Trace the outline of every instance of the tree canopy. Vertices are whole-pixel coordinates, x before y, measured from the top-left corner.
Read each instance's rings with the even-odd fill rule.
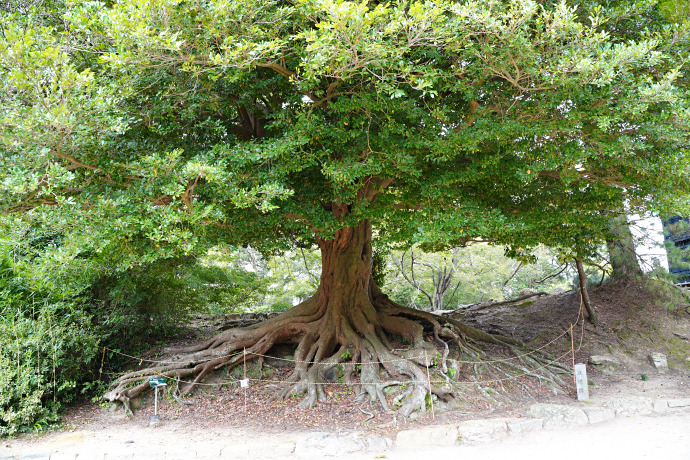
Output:
[[[66,230],[79,228],[78,251],[112,252],[128,263],[193,251],[205,242],[249,243],[265,248],[333,231],[372,218],[379,238],[400,243],[426,242],[442,246],[480,239],[522,246],[543,242],[559,246],[599,238],[607,230],[601,215],[619,213],[622,203],[636,211],[666,211],[687,199],[688,108],[686,82],[683,78],[688,34],[687,24],[670,21],[653,29],[632,31],[600,7],[518,1],[361,3],[337,1],[162,1],[82,2],[61,7],[61,22],[22,24],[15,15],[4,14],[0,46],[2,206],[5,211],[31,210]],[[347,213],[333,214],[333,203],[347,206]]]

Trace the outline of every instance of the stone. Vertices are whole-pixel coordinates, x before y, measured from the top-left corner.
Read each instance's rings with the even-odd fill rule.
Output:
[[[683,407],[689,407],[690,405],[690,399],[677,399],[673,400],[668,400],[668,407],[672,408]]]
[[[458,427],[458,440],[463,444],[468,444],[486,442],[505,438],[508,434],[507,424],[505,419],[488,419],[484,420],[473,420],[461,422]]]
[[[653,412],[653,406],[651,398],[639,397],[625,397],[623,398],[617,398],[610,400],[607,404],[607,406],[613,408],[616,414],[625,416],[630,415],[647,415]]]
[[[374,452],[378,453],[383,452],[390,448],[393,444],[391,439],[379,436],[371,436],[363,439],[365,444],[365,450],[368,452]]]
[[[508,421],[506,422],[509,433],[511,436],[515,436],[530,432],[537,431],[543,429],[543,420],[539,418],[530,418],[526,419],[521,419]]]
[[[606,374],[612,374],[620,367],[620,363],[617,359],[612,356],[608,355],[593,355],[589,357],[588,363],[596,369]]]
[[[213,457],[240,459],[250,459],[250,447],[246,444],[242,443],[238,443],[224,447],[220,451],[220,455],[217,454]],[[211,452],[201,452],[202,456],[212,457]],[[187,458],[193,457],[190,454]]]
[[[651,363],[660,373],[665,372],[668,368],[668,364],[666,356],[661,353],[652,352],[654,353],[650,353],[648,357]]]
[[[23,455],[24,456],[19,457],[18,456],[19,460],[49,460],[51,455],[55,452],[42,452],[44,453],[39,453]]]
[[[106,460],[133,460],[134,456],[135,455],[131,452],[114,452],[110,451],[105,454],[103,458]]]
[[[419,449],[431,447],[453,446],[457,444],[458,438],[458,430],[457,426],[445,425],[440,425],[425,428],[409,430],[405,430],[398,432],[395,443],[396,447],[404,449]]]
[[[51,454],[50,459],[51,460],[76,460],[76,459],[78,455],[76,453],[56,452],[58,453]]]
[[[564,293],[566,292],[565,289],[558,287],[554,289],[553,289],[550,294],[556,296],[554,295],[559,295]]]
[[[167,457],[165,452],[146,450],[136,450],[130,454],[128,454],[132,460],[166,460]],[[105,459],[108,460],[111,458],[109,454],[106,454]]]
[[[595,424],[604,422],[615,418],[615,413],[614,409],[610,408],[595,408],[589,407],[581,409],[585,412],[587,417],[590,424]]]
[[[664,400],[657,400],[652,403],[654,413],[655,412],[663,412],[667,410],[669,406],[668,405],[668,401]]]
[[[321,457],[325,456],[338,457],[351,453],[363,451],[366,447],[364,440],[355,434],[343,434],[319,432],[314,432],[298,440],[295,445],[295,454],[299,457]]]
[[[583,426],[588,424],[588,419],[584,411],[578,408],[565,405],[545,404],[535,404],[530,407],[528,412],[531,417],[543,419],[543,428],[548,429],[561,428],[579,426]]]

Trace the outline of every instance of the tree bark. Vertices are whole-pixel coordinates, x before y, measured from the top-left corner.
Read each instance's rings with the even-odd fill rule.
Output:
[[[595,309],[591,305],[587,287],[587,281],[585,272],[582,261],[580,259],[576,259],[576,263],[578,274],[581,294],[584,307],[586,309],[588,316],[588,320],[595,326],[598,322],[598,318]]]

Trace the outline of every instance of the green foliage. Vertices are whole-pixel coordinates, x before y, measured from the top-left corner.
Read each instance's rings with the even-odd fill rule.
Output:
[[[0,260],[0,394],[0,437],[29,429],[37,430],[45,428],[57,421],[56,413],[64,404],[74,400],[78,393],[78,386],[87,377],[98,354],[99,338],[91,323],[91,318],[80,309],[77,302],[62,299],[58,296],[32,289],[24,284],[20,274],[5,251]]]
[[[229,1],[110,2],[81,2],[52,6],[61,23],[38,18],[27,24],[14,15],[6,16],[0,48],[0,152],[3,158],[1,208],[7,212],[34,209],[65,238],[65,247],[76,253],[95,253],[124,267],[204,253],[216,243],[248,244],[261,250],[284,249],[288,242],[313,243],[314,233],[328,237],[336,230],[370,218],[387,243],[422,243],[444,249],[479,239],[522,249],[544,243],[552,247],[599,246],[607,234],[606,221],[625,201],[633,212],[687,212],[689,183],[686,54],[689,38],[683,23],[664,15],[669,2],[645,9],[615,4],[574,7],[566,3],[523,1],[411,2],[378,4],[326,1],[297,3]],[[336,216],[328,210],[331,203],[347,203],[348,216]],[[629,12],[635,10],[643,27],[631,27]]]

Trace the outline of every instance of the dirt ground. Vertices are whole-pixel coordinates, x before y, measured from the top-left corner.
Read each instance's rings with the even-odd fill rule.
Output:
[[[576,400],[574,384],[558,395],[534,378],[522,376],[509,382],[474,381],[458,381],[458,398],[449,404],[436,400],[432,411],[412,419],[402,419],[386,413],[379,406],[356,400],[353,389],[339,382],[326,385],[327,402],[305,409],[297,407],[297,397],[282,401],[271,401],[271,396],[291,369],[276,359],[261,381],[251,380],[249,388],[240,388],[236,380],[245,376],[243,369],[219,373],[182,403],[166,393],[160,398],[159,411],[163,424],[149,428],[149,416],[154,413],[153,395],[149,394],[130,418],[121,411],[85,402],[72,408],[64,415],[64,428],[50,433],[0,440],[0,454],[16,455],[59,443],[74,437],[97,444],[109,441],[169,444],[192,438],[198,443],[250,439],[276,443],[292,440],[301,433],[317,431],[336,432],[357,432],[394,438],[397,431],[426,425],[495,417],[524,417],[528,406],[536,402],[567,404]],[[477,305],[451,313],[454,317],[486,331],[516,337],[536,348],[543,348],[566,364],[572,365],[573,357],[569,350],[575,348],[575,362],[586,362],[591,354],[606,354],[615,357],[622,364],[610,375],[588,366],[589,391],[594,401],[623,396],[646,396],[652,398],[689,398],[690,391],[690,307],[681,296],[669,297],[660,285],[643,285],[631,282],[591,290],[590,296],[601,317],[597,328],[587,324],[583,327],[579,294],[575,292],[533,297],[520,303],[495,306]],[[664,373],[657,372],[647,359],[650,351],[667,354],[670,369]]]

